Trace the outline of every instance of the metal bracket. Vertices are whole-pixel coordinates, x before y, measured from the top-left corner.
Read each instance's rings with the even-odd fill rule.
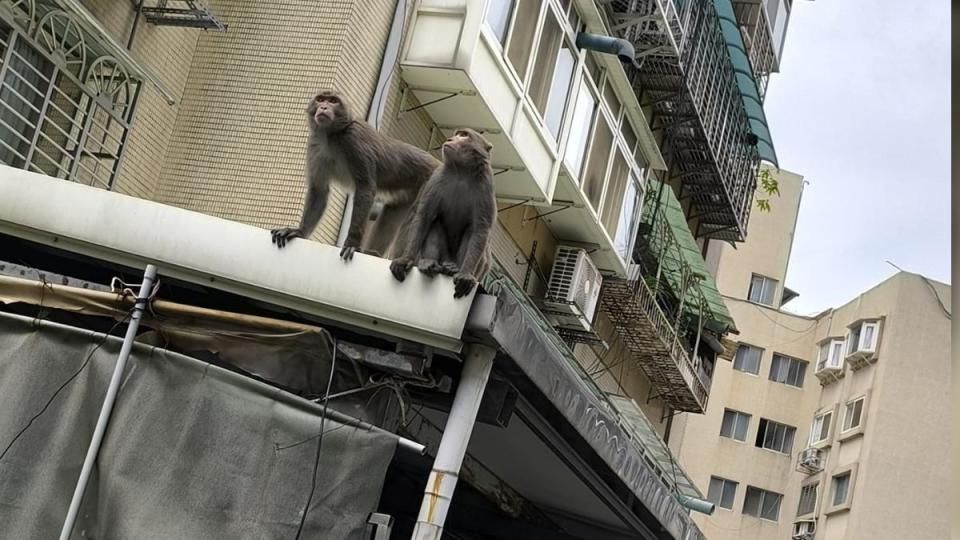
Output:
[[[367,523],[373,528],[373,540],[389,540],[394,522],[394,518],[390,514],[377,513],[375,512],[370,514]]]
[[[532,222],[550,215],[555,214],[573,207],[573,205],[566,205],[562,207],[542,213],[539,213],[529,218],[524,218],[521,222],[522,225]]]

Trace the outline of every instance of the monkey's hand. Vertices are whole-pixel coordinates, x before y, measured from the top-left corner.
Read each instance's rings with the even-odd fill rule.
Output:
[[[417,266],[420,272],[428,276],[432,277],[442,272],[442,267],[436,260],[423,258],[418,262]]]
[[[459,272],[459,268],[456,263],[449,261],[441,264],[439,272],[444,275],[453,276]]]
[[[409,272],[413,265],[412,261],[404,257],[400,257],[391,261],[390,271],[397,280],[403,282],[408,272]]]
[[[455,291],[454,298],[460,298],[470,293],[477,281],[475,277],[472,274],[459,272],[453,276],[454,281]]]
[[[357,246],[352,246],[344,245],[341,250],[340,257],[345,261],[353,260],[352,259],[355,252],[360,251]]]
[[[304,234],[300,228],[280,228],[271,230],[272,242],[279,248],[283,248],[288,242],[294,238],[303,238]]]

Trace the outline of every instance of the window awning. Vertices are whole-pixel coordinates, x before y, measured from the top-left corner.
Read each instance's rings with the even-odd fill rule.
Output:
[[[86,45],[100,56],[111,56],[129,72],[131,76],[153,85],[164,99],[171,105],[175,103],[176,99],[173,93],[162,81],[140,62],[134,58],[126,48],[115,40],[106,29],[102,26],[97,18],[84,7],[80,0],[37,0],[35,18],[38,21],[51,11],[59,9],[71,15],[84,33]]]
[[[682,265],[686,264],[692,271],[703,277],[695,286],[703,296],[709,309],[703,316],[707,320],[706,327],[714,331],[722,333],[730,331],[736,332],[735,324],[717,288],[714,278],[707,269],[699,248],[691,232],[679,201],[669,186],[664,186],[660,200],[661,210],[655,219],[666,219],[679,247],[682,259],[679,261],[669,257],[662,261],[665,276],[671,287],[676,291],[682,290]],[[661,185],[658,181],[651,179],[644,211],[648,220],[652,218]],[[686,310],[695,313],[701,308],[691,295],[684,300]],[[651,236],[652,247],[656,253],[660,251],[662,239],[656,236]]]
[[[752,133],[758,137],[757,147],[760,158],[773,164],[778,165],[772,138],[765,115],[762,102],[743,39],[738,26],[731,0],[714,0],[715,7],[720,21],[721,30],[726,41],[731,61],[733,65],[737,83],[750,124]]]

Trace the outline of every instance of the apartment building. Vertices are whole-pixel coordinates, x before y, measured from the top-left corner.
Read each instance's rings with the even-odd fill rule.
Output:
[[[714,377],[710,406],[704,416],[683,415],[670,442],[682,466],[718,507],[713,516],[693,516],[708,538],[793,538],[799,540],[879,538],[948,538],[947,477],[941,473],[949,462],[948,438],[943,435],[949,411],[950,317],[948,313],[950,286],[902,271],[845,304],[812,317],[797,316],[780,308],[798,294],[784,285],[804,181],[798,174],[775,172],[781,191],[769,213],[756,213],[751,222],[750,240],[734,249],[726,248],[708,255],[718,265],[717,282],[740,331],[728,344],[729,362],[720,362]]]
[[[481,535],[563,538],[703,538],[689,511],[708,496],[676,463],[667,444],[678,413],[707,413],[722,344],[740,324],[723,299],[702,253],[746,238],[759,164],[777,161],[763,106],[767,78],[778,69],[789,13],[789,1],[554,0],[269,2],[202,1],[119,3],[100,0],[20,0],[0,3],[1,159],[0,239],[18,275],[61,275],[63,283],[104,284],[117,274],[132,282],[145,263],[158,265],[168,301],[309,326],[348,348],[333,354],[391,379],[392,403],[331,403],[331,407],[427,448],[423,458],[397,454],[382,475],[377,514],[393,516],[393,537],[446,529],[464,539]],[[265,230],[297,222],[303,197],[304,102],[315,88],[337,88],[360,116],[383,132],[433,152],[456,127],[474,127],[491,141],[499,214],[491,241],[496,266],[476,294],[454,303],[446,278],[413,277],[401,287],[387,273],[387,261],[366,254],[343,266],[334,247],[350,218],[350,197],[337,191],[312,238],[277,253]],[[440,448],[473,433],[453,470],[439,468]],[[292,380],[267,369],[257,376],[289,390]],[[221,361],[250,366],[237,347]],[[590,41],[615,44],[621,56],[598,51]],[[484,400],[470,408],[468,394],[478,389]],[[16,296],[43,306],[49,297]],[[443,511],[423,511],[439,499]]]

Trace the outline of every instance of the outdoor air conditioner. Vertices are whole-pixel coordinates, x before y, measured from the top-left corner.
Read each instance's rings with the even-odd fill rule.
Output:
[[[545,312],[551,319],[554,326],[582,331],[590,331],[598,302],[602,279],[601,274],[584,249],[576,247],[560,245],[557,249],[545,297],[542,303]]]
[[[816,520],[800,520],[793,523],[793,532],[791,538],[794,540],[814,540],[816,525]]]
[[[817,472],[823,470],[823,449],[811,447],[805,449],[799,454],[798,466],[808,471]]]

